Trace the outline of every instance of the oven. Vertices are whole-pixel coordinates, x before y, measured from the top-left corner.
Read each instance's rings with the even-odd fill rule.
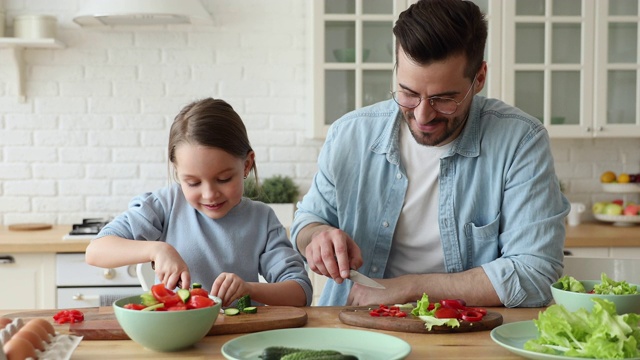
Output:
[[[108,269],[96,267],[85,264],[85,253],[58,253],[56,257],[56,268],[57,308],[75,308],[105,306],[109,306],[119,298],[141,294],[143,291],[136,273],[136,265],[132,265]]]
[[[141,294],[143,291],[136,273],[136,264],[108,269],[96,267],[86,264],[84,253],[58,253],[56,257],[56,274],[57,308],[75,308],[105,306],[111,306],[114,301],[120,298]],[[63,240],[92,240],[111,219],[93,218],[84,218],[80,224],[73,224],[71,231],[63,236]]]

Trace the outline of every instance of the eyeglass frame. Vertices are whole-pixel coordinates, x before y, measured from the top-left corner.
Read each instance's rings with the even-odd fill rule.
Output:
[[[397,93],[404,90],[390,91],[390,93],[392,98],[399,106],[404,107],[410,109],[414,109],[418,107],[421,103],[423,99],[427,100],[432,109],[437,112],[444,115],[451,115],[457,112],[458,108],[466,99],[469,95],[477,79],[477,73],[472,82],[463,99],[459,102],[452,98],[436,96],[424,97],[416,95],[415,97],[419,100],[415,106],[411,107],[403,105],[398,102],[396,98]],[[452,101],[456,104],[456,109],[452,112],[443,112],[438,110],[433,107],[433,99],[438,99]]]

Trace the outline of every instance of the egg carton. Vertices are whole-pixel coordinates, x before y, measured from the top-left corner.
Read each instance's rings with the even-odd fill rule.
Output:
[[[57,333],[55,336],[49,335],[51,342],[45,345],[45,349],[42,351],[35,349],[36,357],[35,359],[28,358],[28,360],[69,360],[73,352],[77,347],[82,339],[82,336],[59,334]],[[16,318],[10,323],[6,325],[4,329],[0,330],[0,360],[7,360],[7,356],[3,349],[5,343],[7,343],[25,324],[24,320],[20,318]]]

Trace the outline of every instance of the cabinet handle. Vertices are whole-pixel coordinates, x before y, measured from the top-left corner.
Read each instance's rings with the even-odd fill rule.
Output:
[[[76,301],[91,300],[95,300],[99,299],[99,296],[97,295],[92,295],[86,296],[81,293],[77,293],[77,294],[72,296],[72,299]]]
[[[0,264],[10,264],[15,263],[15,260],[13,256],[9,255],[4,255],[0,256]]]
[[[605,127],[601,126],[599,127],[598,127],[597,131],[601,132],[605,129],[603,128]]]
[[[591,132],[591,127],[587,127],[586,130],[586,132]]]

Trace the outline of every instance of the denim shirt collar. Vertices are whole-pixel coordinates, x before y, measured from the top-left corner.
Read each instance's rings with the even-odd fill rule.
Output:
[[[442,157],[445,158],[450,157],[457,153],[466,157],[478,157],[480,152],[480,117],[482,101],[478,101],[478,98],[474,95],[466,123],[460,135],[455,139],[449,152]],[[399,140],[399,129],[404,120],[398,105],[392,102],[395,107],[393,114],[393,121],[389,121],[380,135],[374,140],[370,146],[371,151],[378,154],[387,154],[387,161],[395,165],[400,165]]]

